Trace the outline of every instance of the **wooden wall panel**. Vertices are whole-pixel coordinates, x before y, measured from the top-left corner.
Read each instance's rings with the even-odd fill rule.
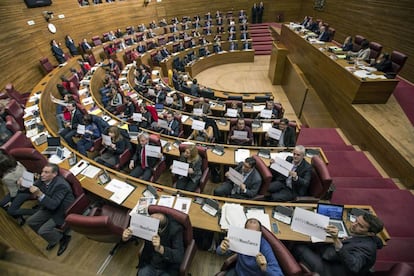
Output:
[[[249,0],[238,1],[202,0],[189,1],[185,0],[171,0],[158,3],[154,0],[146,7],[143,7],[143,0],[126,0],[119,2],[102,4],[94,6],[79,7],[76,0],[54,0],[52,6],[28,9],[23,1],[4,0],[0,2],[0,21],[2,28],[0,35],[0,70],[2,74],[0,81],[0,89],[10,82],[14,83],[16,88],[21,91],[29,91],[43,76],[38,60],[45,56],[49,58],[53,64],[58,64],[51,53],[49,43],[52,38],[64,44],[64,35],[70,34],[77,43],[84,37],[89,39],[95,35],[101,35],[105,32],[119,28],[123,30],[130,25],[136,26],[141,23],[149,23],[153,18],[157,21],[163,17],[168,20],[174,16],[181,17],[185,15],[192,16],[196,14],[202,15],[209,11],[213,13],[217,10],[224,11],[231,10],[238,11],[244,8],[249,14],[252,6],[255,1]],[[265,6],[264,21],[274,21],[276,12],[283,11],[287,20],[292,20],[299,17],[300,6],[301,0],[282,0],[276,2],[269,0],[264,2]],[[42,11],[53,11],[55,18],[50,21],[57,26],[57,34],[52,34],[46,29],[47,24],[42,15]],[[27,25],[27,20],[34,20],[36,24],[32,26]],[[58,14],[65,14],[65,19],[57,19]],[[67,49],[63,44],[63,49]]]
[[[410,56],[400,75],[414,83],[414,1],[410,0],[366,0],[362,1],[358,0],[350,0],[346,1],[338,0],[326,0],[326,5],[323,11],[317,11],[313,9],[314,0],[302,0],[300,16],[297,20],[301,20],[306,14],[324,20],[336,29],[335,40],[342,42],[347,35],[354,35],[358,34],[362,35],[371,41],[375,41],[383,45],[385,51],[390,52],[394,50],[400,51]]]

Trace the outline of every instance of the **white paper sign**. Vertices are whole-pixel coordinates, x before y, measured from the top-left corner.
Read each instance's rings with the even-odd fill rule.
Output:
[[[85,125],[79,124],[78,123],[77,129],[77,133],[82,135],[85,134]]]
[[[235,152],[235,162],[237,163],[246,161],[245,160],[245,159],[251,156],[250,151],[249,149],[237,149]]]
[[[274,170],[287,177],[289,176],[289,173],[292,169],[294,165],[294,164],[291,163],[285,160],[278,158],[276,158],[274,163],[271,164],[270,168],[272,168]]]
[[[230,167],[228,173],[229,171],[228,176],[229,180],[230,180],[236,185],[240,186],[244,182],[242,174],[237,171],[234,169]]]
[[[108,135],[102,134],[102,144],[105,145],[110,146],[112,145],[112,141],[110,136]]]
[[[200,130],[204,130],[205,126],[205,122],[198,120],[193,120],[192,125],[192,129],[202,131]]]
[[[159,158],[161,151],[161,147],[158,146],[148,145],[149,144],[145,145],[145,155],[148,157],[154,157]]]
[[[282,131],[278,129],[271,127],[270,129],[269,127],[268,133],[269,137],[276,140],[279,140],[282,133]]]
[[[322,215],[297,207],[296,207],[293,215],[291,227],[292,230],[307,235],[315,237],[322,240],[325,240],[326,234],[325,228],[329,225],[329,217]]]
[[[202,116],[203,114],[203,109],[201,108],[194,108],[193,110],[193,114],[197,116]]]
[[[228,233],[229,245],[229,249],[235,252],[250,256],[255,256],[259,253],[260,249],[261,236],[261,232],[253,230],[242,228],[237,227],[230,225]]]
[[[172,169],[172,173],[184,176],[186,177],[188,174],[189,164],[187,163],[175,160],[174,159]]]
[[[168,104],[172,104],[174,100],[172,97],[168,96],[167,96],[165,100],[165,103]]]
[[[21,184],[22,187],[29,188],[33,185],[34,181],[34,174],[30,172],[26,171],[24,171],[22,175],[22,179]]]
[[[226,115],[229,117],[237,117],[238,115],[238,110],[236,109],[228,108],[226,112]]]
[[[232,138],[242,140],[247,139],[248,132],[247,131],[243,131],[235,130],[233,131],[233,135],[234,137]]]
[[[268,118],[270,119],[272,115],[272,110],[267,109],[263,109],[262,111],[261,109],[260,116],[260,117],[264,118]]]
[[[191,205],[192,199],[187,197],[179,197],[177,196],[174,206],[174,209],[178,210],[187,214],[188,214],[189,210]]]
[[[132,212],[131,217],[130,228],[131,228],[133,235],[146,240],[151,241],[153,236],[157,235],[160,221],[157,219],[139,214],[135,213],[134,215]]]
[[[132,117],[133,121],[140,122],[142,121],[142,113],[133,113]]]

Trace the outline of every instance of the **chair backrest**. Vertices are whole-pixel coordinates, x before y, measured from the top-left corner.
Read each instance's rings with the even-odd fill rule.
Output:
[[[8,83],[5,87],[5,90],[9,96],[11,98],[15,99],[19,104],[24,105],[26,104],[27,99],[30,95],[30,93],[29,92],[25,93],[22,93],[16,90],[13,85],[12,83]]]
[[[54,69],[54,67],[50,62],[47,57],[43,57],[45,58],[41,58],[39,61],[42,68],[46,74],[50,72]]]
[[[278,118],[276,119],[280,119],[283,118],[285,110],[284,109],[284,108],[281,103],[274,103],[274,107],[278,110]]]
[[[94,66],[96,64],[96,60],[93,54],[89,54],[91,55],[88,55],[87,60],[90,65],[90,66]]]
[[[361,44],[364,39],[365,41],[365,37],[364,37],[360,35],[356,35],[354,39],[353,47],[353,51],[356,52],[360,50],[361,48]]]
[[[242,108],[243,103],[242,101],[234,100],[226,100],[225,102],[226,108],[230,108],[233,104],[237,104],[238,109],[239,108]]]
[[[252,123],[253,119],[249,118],[243,118],[244,122],[245,120],[245,125],[251,128],[252,127]],[[239,118],[231,118],[230,121],[230,129],[235,126],[236,126],[238,119]]]
[[[155,205],[150,205],[148,208],[148,212],[149,214],[158,213],[162,213],[170,216],[183,226],[183,238],[185,247],[186,247],[192,242],[193,238],[193,231],[190,219],[188,215],[182,212],[175,209],[163,206]]]
[[[370,53],[370,58],[373,59],[377,59],[379,56],[383,48],[384,47],[380,44],[376,42],[371,42],[369,43]]]
[[[24,127],[24,123],[23,118],[24,114],[24,110],[21,106],[16,100],[12,99],[7,104],[5,108],[7,113],[12,116],[13,116],[16,121],[19,125],[22,130]]]
[[[7,142],[2,145],[1,144],[0,150],[6,153],[9,153],[12,149],[21,148],[33,148],[32,141],[28,138],[26,136],[22,131],[18,131],[11,136]]]
[[[328,28],[329,40],[328,39],[329,42],[333,40],[336,32],[337,31],[333,28],[330,27]]]
[[[59,170],[59,174],[63,177],[64,177],[67,182],[71,185],[72,191],[75,197],[76,198],[85,193],[84,192],[84,191],[81,184],[77,178],[68,170],[61,168]]]
[[[332,179],[330,175],[327,167],[323,160],[319,157],[317,156],[313,156],[311,162],[312,167],[313,167],[311,180],[308,192],[309,195],[318,198],[323,198],[332,184]]]
[[[22,130],[22,129],[13,116],[9,115],[7,115],[6,118],[6,125],[7,129],[8,129],[13,133],[17,132],[18,131]]]
[[[285,275],[303,275],[301,267],[295,259],[290,252],[278,238],[271,232],[262,226],[262,236],[268,241],[277,260]]]
[[[102,45],[102,42],[99,36],[94,36],[93,38],[92,36],[92,41],[94,45],[95,46]]]
[[[264,162],[259,156],[255,155],[251,156],[256,160],[256,168],[260,174],[262,178],[262,184],[259,190],[258,194],[260,195],[264,195],[267,193],[270,183],[272,179],[272,174],[270,170]]]
[[[41,173],[43,168],[48,162],[48,161],[40,152],[33,148],[22,148],[18,147],[20,148],[15,148],[11,150],[10,149],[9,155],[13,157],[19,162],[29,171],[33,173]]]
[[[398,51],[392,51],[391,55],[392,69],[395,74],[398,74],[401,70],[403,67],[405,63],[408,58],[408,56]]]

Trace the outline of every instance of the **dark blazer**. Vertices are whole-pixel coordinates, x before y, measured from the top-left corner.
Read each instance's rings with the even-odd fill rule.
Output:
[[[78,55],[79,53],[77,48],[72,40],[66,39],[65,42],[66,47],[68,48],[71,54],[71,55],[75,56],[73,55]]]
[[[295,196],[303,196],[307,195],[309,186],[310,184],[312,173],[312,167],[306,160],[302,160],[302,161],[299,165],[295,170],[298,176],[298,178],[296,181],[292,179],[292,190]],[[285,183],[287,178],[286,176],[280,174],[272,169],[271,170],[273,176],[272,181],[279,181]],[[286,162],[287,161],[291,163],[293,162],[293,158],[294,157],[290,156],[286,158]]]
[[[126,117],[131,117],[135,111],[135,107],[133,103],[130,103],[125,106],[124,115]]]
[[[51,50],[53,54],[56,58],[59,63],[64,63],[66,60],[64,56],[64,54],[63,50],[59,47],[52,45]]]
[[[284,136],[284,140],[283,140],[285,148],[286,147],[294,147],[296,144],[296,135],[295,131],[293,127],[288,126],[283,134]],[[278,146],[278,140],[275,140],[271,138],[269,138],[269,139],[270,146]]]
[[[243,145],[252,145],[253,139],[253,134],[251,128],[247,126],[242,130],[240,131],[247,131],[247,138],[250,140],[244,141],[236,139],[231,139],[231,136],[233,136],[235,130],[239,130],[237,128],[237,126],[233,126],[230,131],[229,134],[229,142],[230,144]]]
[[[52,181],[47,188],[45,183],[40,180],[36,181],[34,185],[38,187],[42,192],[46,196],[39,203],[41,209],[45,210],[49,210],[52,214],[52,218],[58,226],[64,223],[66,209],[75,201],[74,196],[71,187],[66,180],[62,177],[58,175]]]
[[[326,32],[324,32],[318,37],[319,41],[321,41],[325,42],[329,41],[330,35],[329,37],[329,33],[325,31]]]
[[[202,174],[202,159],[200,156],[197,161],[193,163],[189,163],[189,168],[192,168],[194,172],[192,175],[188,174],[187,179],[191,179],[192,182],[198,184],[201,178]],[[181,163],[182,162],[188,163],[187,159],[185,158],[183,154],[181,154],[180,159]],[[178,177],[182,177],[184,176],[180,176]]]
[[[136,50],[140,53],[144,53],[146,51],[146,47],[143,45],[138,45],[136,48]]]
[[[164,133],[171,136],[177,136],[179,135],[180,127],[180,123],[175,119],[173,119],[171,127],[171,131],[166,130],[168,129],[163,129],[163,133]]]
[[[79,124],[83,124],[83,116],[82,112],[78,109],[76,109],[74,115],[73,113],[73,117],[71,119],[71,128],[76,130]]]
[[[143,147],[139,144],[132,158],[134,161],[135,166],[141,166],[141,160]],[[147,162],[146,167],[149,168],[153,168],[157,163],[159,159],[154,157],[148,157],[147,155]],[[150,145],[152,145],[151,143]]]
[[[246,193],[240,193],[241,197],[246,198],[252,198],[256,196],[262,184],[262,178],[260,174],[255,167],[251,172],[247,178],[244,183],[246,186]],[[236,168],[234,169],[237,171],[241,173],[242,171],[243,162],[240,162]]]
[[[88,43],[82,42],[81,45],[82,50],[85,52],[86,52],[91,49],[92,49],[92,46]]]

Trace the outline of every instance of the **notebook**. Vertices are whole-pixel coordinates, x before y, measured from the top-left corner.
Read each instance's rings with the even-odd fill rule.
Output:
[[[41,153],[44,154],[55,154],[57,151],[57,147],[58,149],[61,145],[60,141],[60,137],[48,137],[47,139],[47,143],[48,145],[46,149]]]
[[[336,226],[338,229],[338,237],[341,238],[348,237],[347,229],[344,224],[343,220],[344,206],[342,205],[327,204],[319,203],[317,206],[317,213],[320,214],[324,215],[329,217],[329,224]]]

